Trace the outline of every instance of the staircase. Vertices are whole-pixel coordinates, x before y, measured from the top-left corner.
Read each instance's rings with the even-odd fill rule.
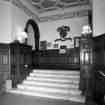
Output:
[[[12,89],[11,92],[12,93],[28,95],[40,97],[49,98],[58,99],[74,101],[79,102],[85,102],[85,97],[81,95],[81,91],[79,89],[79,84],[80,72],[78,71],[72,71],[62,70],[64,71],[58,70],[33,70],[32,74],[31,72],[30,75],[25,79],[27,80],[22,80],[24,81],[20,84],[16,86],[18,87],[16,89]]]

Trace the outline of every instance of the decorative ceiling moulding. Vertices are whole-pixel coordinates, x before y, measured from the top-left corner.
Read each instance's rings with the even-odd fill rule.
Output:
[[[26,0],[26,2],[30,5],[36,9],[34,10],[38,10],[36,11],[40,13],[39,14],[50,12],[60,10],[68,9],[72,7],[79,6],[83,5],[88,4],[88,0]]]
[[[88,16],[88,10],[79,10],[81,11],[68,12],[69,13],[59,14],[48,16],[40,17],[40,21],[41,23],[45,22],[54,21],[66,19],[74,18],[81,17]]]
[[[26,13],[38,22],[40,22],[40,19],[31,11],[25,6],[22,4],[20,0],[3,0],[5,1],[13,3],[15,5]]]

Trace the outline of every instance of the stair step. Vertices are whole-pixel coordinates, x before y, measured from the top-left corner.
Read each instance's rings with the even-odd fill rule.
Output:
[[[35,82],[42,82],[47,83],[60,84],[58,83],[63,84],[72,84],[80,86],[79,85],[79,81],[77,80],[73,80],[72,82],[72,80],[68,82],[69,81],[64,82],[66,81],[57,81],[53,80],[55,81],[43,80],[36,80],[38,79],[34,80],[26,79],[27,80],[23,80],[24,83],[24,81],[28,81],[32,82],[30,81]],[[34,77],[34,79],[35,79],[35,78]]]
[[[37,91],[44,91],[58,93],[71,94],[78,94],[76,95],[81,94],[81,91],[74,89],[68,89],[56,88],[52,87],[54,88],[50,87],[48,87],[42,86],[44,87],[39,86],[35,86],[34,88],[34,86],[24,85],[21,84],[21,85],[16,86],[20,89],[23,89]]]
[[[60,74],[62,75],[58,74],[51,74],[45,73],[47,74],[43,73],[38,73],[40,74],[36,73],[30,73],[30,76],[37,77],[50,77],[63,78],[78,78],[79,80],[80,76],[76,74],[76,75],[72,74],[68,74],[70,75],[66,74]]]
[[[33,72],[28,76],[27,77],[21,84],[17,85],[17,88],[16,89],[12,89],[11,92],[12,93],[28,95],[40,97],[47,98],[60,99],[74,101],[81,102],[85,102],[85,97],[81,96],[81,91],[79,89],[80,72],[81,71],[75,71],[59,70],[33,70]]]
[[[75,78],[75,79],[70,78],[72,79],[64,78],[59,78],[47,77],[35,77],[37,78],[28,76],[27,79],[27,80],[31,80],[35,81],[33,80],[37,81],[35,80],[44,81],[57,82],[62,82],[60,83],[65,82],[66,82],[79,83],[79,79]]]
[[[37,86],[35,85],[40,86],[47,86],[51,87],[49,86],[53,87],[66,88],[73,88],[78,89],[79,87],[79,85],[77,84],[70,83],[72,84],[68,83],[56,83],[52,82],[40,81],[33,81],[25,80],[24,79],[23,84]]]
[[[40,97],[49,98],[55,99],[66,100],[80,102],[85,102],[85,97],[79,96],[81,95],[75,96],[73,96],[69,94],[65,94],[59,93],[60,94],[53,93],[43,92],[31,91],[29,90],[27,91],[23,89],[18,89],[20,90],[16,89],[13,89],[15,90],[11,90],[11,93],[20,94],[27,95]]]
[[[80,75],[80,71],[74,71],[62,70],[33,70],[33,73],[45,73],[50,74],[48,73],[57,74],[75,74]]]

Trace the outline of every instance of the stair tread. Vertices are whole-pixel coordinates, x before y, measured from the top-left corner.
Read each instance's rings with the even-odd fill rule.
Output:
[[[44,91],[52,92],[59,93],[59,92],[64,93],[77,94],[81,94],[81,91],[80,91],[76,89],[70,88],[72,89],[67,89],[57,88],[51,87],[47,87],[41,86],[43,87],[39,86],[35,86],[37,87],[26,85],[21,85],[23,84],[17,86],[19,87],[17,88],[22,89],[31,90]]]
[[[47,98],[53,98],[60,99],[69,100],[81,102],[85,102],[85,97],[83,96],[81,96],[81,91],[79,89],[80,72],[81,71],[73,71],[61,70],[63,71],[59,70],[33,70],[33,73],[32,71],[28,77],[24,80],[23,81],[21,84],[17,85],[17,88],[16,89],[12,89],[11,92],[12,93],[22,94],[35,96]]]
[[[69,100],[81,102],[85,102],[85,97],[80,95],[77,96],[67,95],[61,93],[57,94],[53,93],[44,92],[30,91],[26,91],[22,89],[21,90],[15,89],[10,91],[12,92],[10,93],[15,93],[19,94],[28,95],[41,97],[48,98],[53,98],[60,99],[61,101],[61,99],[65,100]]]
[[[44,92],[36,91],[27,90],[27,91],[23,89],[14,89],[10,91],[12,92],[11,93],[17,92],[18,94],[24,94],[24,92],[29,93],[30,93],[31,96],[31,94],[36,95],[36,94],[39,95],[37,94],[41,95],[45,95],[49,97],[50,96],[59,97],[62,98],[60,97],[68,99],[73,98],[81,99],[84,100],[86,98],[84,96],[78,95],[67,94],[59,93],[58,94],[54,93],[45,92],[44,90]],[[18,93],[18,92],[19,92],[20,93]]]
[[[79,77],[81,76],[77,75],[72,74],[74,75],[65,74],[59,75],[61,74],[46,74],[44,73],[40,74],[42,73],[36,74],[38,73],[34,74],[36,73],[30,73],[30,76],[35,77],[48,77],[61,78],[81,78]]]
[[[34,72],[37,73],[35,72],[40,73],[49,73],[60,74],[64,73],[62,74],[80,74],[80,71],[74,71],[62,70],[33,70],[33,74]]]
[[[46,81],[48,82],[44,81],[32,81],[26,80],[22,82],[24,83],[23,84],[31,85],[36,86],[34,85],[42,86],[46,86],[59,87],[65,88],[66,87],[68,88],[72,87],[79,88],[78,84],[70,83],[61,83],[57,82],[59,83],[54,82],[50,82]]]
[[[57,84],[68,85],[73,84],[74,85],[78,85],[78,83],[68,82],[61,82],[57,81],[59,82],[55,81],[47,81],[41,80],[43,81],[35,80],[23,80],[23,82],[31,82],[35,83],[33,82],[38,83],[44,83]]]
[[[54,80],[68,80],[66,81],[70,80],[74,80],[79,81],[79,79],[77,78],[61,78],[49,77],[40,77],[42,76],[38,77],[29,76],[26,78],[30,78],[34,80],[42,79],[43,80],[44,79],[49,80],[47,79],[51,80],[52,78],[52,82]]]
[[[35,81],[43,81],[50,82],[54,82],[59,83],[57,82],[62,83],[70,83],[79,84],[79,81],[73,80],[65,80],[53,79],[47,79],[39,78],[35,79],[33,78],[29,78],[26,80]]]
[[[52,85],[42,85],[38,84],[40,85],[36,84],[26,84],[22,83],[24,84],[20,84],[26,86],[38,87],[42,87],[51,88],[64,89],[74,89],[78,90],[79,87],[77,86],[72,86],[74,85],[68,86],[64,86]]]

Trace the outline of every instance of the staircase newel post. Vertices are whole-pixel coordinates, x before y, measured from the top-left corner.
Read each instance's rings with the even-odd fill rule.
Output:
[[[93,59],[92,44],[92,33],[90,32],[88,33],[83,33],[80,40],[80,89],[82,92],[82,94],[86,96],[86,100],[87,99],[92,97],[92,88],[93,86],[92,87],[93,83],[92,85],[93,81],[92,83],[93,79],[92,81],[93,75],[92,67]]]

